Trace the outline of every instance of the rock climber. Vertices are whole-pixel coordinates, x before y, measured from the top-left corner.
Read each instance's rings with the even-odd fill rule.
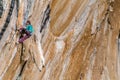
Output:
[[[34,31],[33,26],[32,26],[30,21],[28,20],[26,23],[26,27],[25,28],[23,27],[17,30],[19,31],[21,35],[18,42],[21,43],[22,43],[31,36]]]

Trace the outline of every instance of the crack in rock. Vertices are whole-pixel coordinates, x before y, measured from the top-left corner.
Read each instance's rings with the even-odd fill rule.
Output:
[[[50,6],[49,3],[45,11],[43,16],[42,23],[40,31],[40,34],[45,27],[50,18],[50,14],[51,8],[50,10]]]
[[[9,23],[10,23],[10,19],[14,8],[15,0],[12,0],[11,3],[10,7],[7,18],[6,17],[5,25],[4,23],[2,30],[1,28],[0,36],[0,40],[1,40],[3,35],[7,28]]]
[[[1,0],[0,3],[0,19],[2,17],[3,11],[3,0]]]

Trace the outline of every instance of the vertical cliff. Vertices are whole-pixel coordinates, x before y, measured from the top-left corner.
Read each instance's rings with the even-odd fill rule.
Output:
[[[120,0],[0,0],[0,80],[120,80],[120,68],[119,70],[120,64],[120,25],[119,19],[120,13]],[[29,39],[25,40],[23,44],[18,44],[18,40],[21,34],[17,31],[21,26],[25,26],[26,20],[30,20],[34,28],[34,32]]]

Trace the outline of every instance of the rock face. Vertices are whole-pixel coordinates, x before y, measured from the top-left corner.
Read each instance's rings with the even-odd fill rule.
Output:
[[[0,80],[120,80],[120,29],[120,0],[0,0]],[[33,35],[22,44],[17,44],[20,34],[15,30],[20,28],[21,26],[25,26],[26,20],[30,20],[34,27],[34,31]]]

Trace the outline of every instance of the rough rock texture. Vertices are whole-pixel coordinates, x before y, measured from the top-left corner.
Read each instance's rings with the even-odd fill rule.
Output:
[[[0,0],[0,80],[120,80],[120,29],[120,0]],[[34,31],[33,35],[22,44],[17,44],[20,34],[15,30],[21,27],[21,25],[25,26],[25,22],[29,19],[34,27]]]

